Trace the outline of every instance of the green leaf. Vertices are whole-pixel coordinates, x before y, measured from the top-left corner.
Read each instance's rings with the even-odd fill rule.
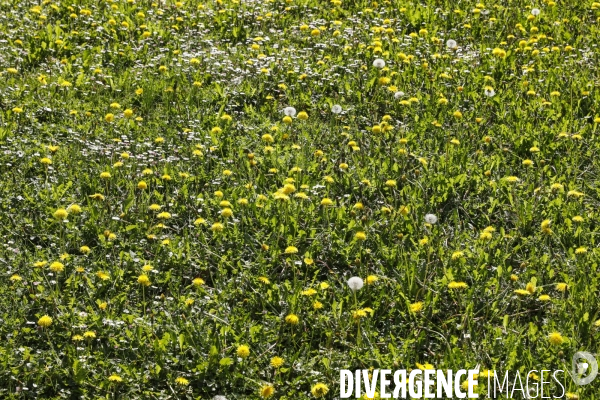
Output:
[[[219,362],[220,365],[225,367],[233,364],[233,359],[232,359],[228,357],[224,357],[226,358],[222,358]]]
[[[132,206],[135,199],[136,198],[132,195],[128,197],[124,203],[123,207],[123,211],[126,212],[128,211],[131,206]]]
[[[82,368],[78,359],[75,359],[72,366],[74,380],[78,382],[81,382],[85,376],[85,370]]]
[[[183,350],[185,341],[185,333],[184,335],[183,333],[179,335],[178,338],[179,345],[181,350]]]

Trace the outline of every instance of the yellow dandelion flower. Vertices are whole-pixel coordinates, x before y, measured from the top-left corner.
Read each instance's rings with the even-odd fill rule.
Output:
[[[263,398],[268,398],[272,397],[275,391],[274,387],[272,385],[268,384],[266,384],[261,387],[259,391],[259,395]]]
[[[203,279],[199,278],[196,278],[192,280],[192,284],[197,287],[201,286],[205,284],[205,281]]]
[[[565,292],[568,288],[568,284],[566,283],[557,283],[556,286],[556,290],[558,290],[560,292]]]
[[[236,351],[237,355],[241,358],[247,358],[250,354],[250,350],[249,346],[245,345],[242,345],[238,346]]]
[[[328,386],[322,383],[318,383],[312,387],[311,390],[312,395],[316,398],[320,398],[325,397],[329,390]]]
[[[151,284],[151,282],[148,276],[144,274],[142,274],[137,278],[137,282],[143,286],[150,286]]]
[[[50,326],[52,324],[53,320],[50,316],[46,315],[43,316],[38,319],[38,325],[44,328],[46,328]]]
[[[194,225],[198,226],[199,225],[204,224],[206,222],[205,219],[200,217],[201,218],[198,218],[194,221]]]
[[[464,282],[459,282],[453,281],[448,284],[448,288],[451,289],[464,289],[468,288],[468,284]]]
[[[291,325],[297,325],[299,322],[299,317],[296,315],[294,314],[290,314],[285,317],[285,322]]]
[[[514,293],[522,296],[527,296],[531,295],[531,292],[527,291],[529,290],[522,289],[521,289],[514,290]]]
[[[220,232],[224,230],[224,225],[221,223],[217,222],[213,224],[210,229],[214,232]]]
[[[159,219],[163,219],[164,220],[169,219],[171,218],[171,214],[167,212],[162,212],[157,215],[158,220]]]
[[[562,335],[558,332],[553,332],[549,334],[548,337],[549,342],[553,345],[559,345],[563,343],[564,343],[565,340]]]
[[[361,231],[357,232],[354,236],[356,240],[365,241],[367,237],[365,232]]]
[[[270,359],[270,365],[274,368],[280,368],[284,363],[284,359],[280,357],[276,356]]]
[[[77,204],[73,204],[66,208],[68,213],[78,214],[82,212],[82,208],[78,205]]]
[[[284,253],[287,254],[294,254],[298,253],[298,251],[297,247],[293,246],[289,246],[285,249]]]
[[[98,271],[96,274],[97,277],[102,280],[108,280],[110,277],[111,276],[107,273],[103,271]]]
[[[483,231],[480,235],[479,239],[485,241],[491,240],[492,239],[492,235],[491,233],[487,231]]]
[[[63,220],[67,218],[68,216],[68,211],[63,208],[58,208],[53,214],[54,218],[55,218],[58,220]]]
[[[189,381],[185,378],[181,377],[177,377],[175,380],[176,385],[185,386],[189,385]]]
[[[58,273],[63,271],[65,267],[64,266],[63,264],[57,261],[51,264],[49,268],[50,268],[51,271]]]

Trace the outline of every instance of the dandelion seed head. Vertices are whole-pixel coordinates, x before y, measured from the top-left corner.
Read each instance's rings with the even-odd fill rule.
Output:
[[[354,276],[356,277],[352,277],[347,281],[348,285],[352,291],[356,291],[360,290],[363,287],[364,283],[362,278]]]
[[[373,63],[373,66],[377,68],[384,68],[386,64],[384,60],[377,58],[379,59],[375,59]]]
[[[293,117],[295,116],[297,112],[295,108],[290,106],[291,107],[285,107],[283,111],[285,116]]]
[[[426,214],[424,219],[426,223],[433,224],[437,223],[438,219],[436,215],[432,214]]]

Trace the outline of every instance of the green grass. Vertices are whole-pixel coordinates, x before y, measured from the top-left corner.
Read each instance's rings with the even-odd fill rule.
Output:
[[[578,349],[597,353],[600,337],[598,250],[600,196],[598,50],[600,8],[587,1],[539,2],[540,15],[533,17],[530,2],[405,1],[391,2],[293,0],[160,3],[81,0],[77,2],[2,1],[0,9],[0,398],[210,399],[219,394],[232,399],[258,399],[264,385],[273,385],[276,399],[312,399],[311,388],[319,382],[329,386],[328,400],[339,395],[339,369],[410,369],[426,363],[442,369],[480,368],[494,370],[571,369],[571,357]],[[600,380],[579,388],[563,374],[570,398],[598,399]],[[372,280],[354,295],[346,283],[352,275]],[[290,106],[309,115],[285,124],[283,109]],[[553,346],[547,337],[558,331],[565,342]],[[250,356],[238,358],[239,345],[248,345]],[[53,318],[50,327],[37,325],[43,315]],[[274,356],[285,359],[281,368],[269,366]],[[289,313],[299,316],[298,325],[284,322]],[[466,289],[448,289],[450,282],[465,282]],[[424,223],[428,212],[437,216],[437,224]],[[372,65],[377,57],[386,61],[383,70]],[[142,273],[149,277],[149,287],[137,282]],[[69,211],[65,220],[54,214],[59,208]],[[447,49],[448,39],[456,40],[458,49]],[[335,104],[342,106],[342,114],[331,113]],[[210,229],[221,222],[223,231]]]

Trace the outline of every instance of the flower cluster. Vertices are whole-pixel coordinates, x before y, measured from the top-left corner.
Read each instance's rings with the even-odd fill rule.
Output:
[[[574,349],[593,349],[600,339],[598,263],[600,147],[600,93],[596,77],[600,10],[598,2],[503,2],[294,0],[145,1],[45,0],[40,2],[5,2],[0,15],[0,130],[2,246],[0,257],[1,360],[0,397],[12,398],[27,390],[29,397],[158,398],[335,398],[338,385],[334,371],[359,365],[376,368],[409,365],[458,369],[479,364],[490,371],[508,365],[523,370],[562,366]],[[590,385],[569,396],[595,396]]]

